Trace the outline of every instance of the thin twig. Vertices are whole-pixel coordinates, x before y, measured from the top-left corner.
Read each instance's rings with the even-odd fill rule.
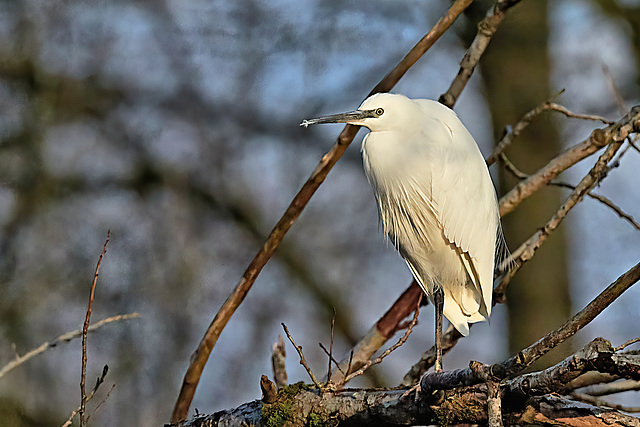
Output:
[[[374,360],[370,360],[359,369],[343,378],[338,387],[339,388],[343,387],[347,382],[356,377],[363,374],[369,367],[382,362],[382,360],[406,342],[413,329],[417,323],[419,314],[421,301],[423,297],[421,293],[412,320],[403,336],[399,340],[399,341],[389,348]]]
[[[84,323],[82,330],[82,363],[80,387],[81,391],[81,401],[79,413],[80,419],[80,426],[85,427],[85,404],[86,400],[85,387],[87,356],[87,348],[86,343],[94,297],[99,271],[102,260],[105,255],[110,238],[110,230],[108,230],[106,240],[104,244],[102,252],[98,259],[90,292],[88,306]]]
[[[614,348],[614,352],[618,352],[631,345],[635,343],[640,342],[640,337],[636,337],[638,338],[631,339],[627,341],[621,345]]]
[[[565,107],[555,103],[551,102],[552,98],[539,105],[527,113],[512,127],[507,127],[502,137],[494,149],[492,153],[486,160],[487,165],[492,165],[508,147],[519,134],[538,116],[547,111],[556,111],[561,113],[568,117],[573,118],[587,120],[599,121],[607,125],[612,125],[614,122],[597,115],[590,115],[574,113],[569,110]],[[553,96],[557,97],[559,94]]]
[[[44,352],[48,349],[54,347],[63,342],[68,342],[74,339],[82,336],[82,329],[78,329],[73,331],[65,333],[57,337],[53,340],[42,344],[36,348],[28,352],[21,356],[16,353],[16,357],[0,369],[0,378],[12,370],[36,356]],[[109,323],[127,320],[140,317],[140,313],[134,312],[134,313],[109,317],[93,324],[89,327],[88,332],[92,332]]]
[[[446,92],[440,96],[439,101],[451,108],[455,103],[471,77],[479,61],[504,18],[507,10],[517,4],[521,0],[500,0],[488,10],[486,16],[482,21],[478,23],[478,29],[476,35],[460,64],[460,68],[455,78]]]
[[[595,200],[596,200],[613,210],[619,217],[627,221],[636,229],[640,230],[640,224],[636,222],[632,216],[626,213],[609,199],[590,190],[587,195]],[[519,169],[508,159],[504,153],[500,153],[500,159],[503,163],[507,171],[520,180],[528,178],[530,176],[519,170]],[[574,190],[576,187],[570,184],[556,180],[552,180],[547,184],[567,188]]]
[[[555,178],[562,172],[579,161],[594,153],[603,147],[614,142],[618,145],[632,133],[637,132],[640,127],[640,107],[634,107],[630,112],[614,124],[601,129],[595,129],[587,139],[571,147],[553,159],[545,166],[518,184],[499,200],[500,215],[504,216],[515,209],[522,201]]]
[[[339,362],[343,372],[338,371],[333,373],[333,382],[340,383],[342,376],[342,372],[349,373],[353,370],[357,370],[370,360],[390,339],[394,337],[397,331],[405,329],[408,325],[404,325],[404,319],[411,318],[418,300],[424,292],[414,279],[407,289],[398,297],[391,306],[364,335],[353,348],[352,352],[348,353],[346,357]],[[424,297],[423,304],[429,303]]]
[[[264,266],[272,256],[275,250],[318,188],[354,138],[359,128],[348,124],[340,134],[336,142],[329,152],[323,156],[320,162],[309,178],[291,202],[288,208],[274,227],[263,246],[248,266],[243,276],[225,302],[216,314],[191,358],[191,362],[186,373],[171,416],[171,422],[176,423],[186,418],[204,367],[222,331],[231,317],[243,301]],[[400,62],[370,93],[389,91],[415,62],[443,35],[461,13],[471,4],[472,0],[457,0],[433,27],[409,52]]]
[[[302,347],[297,345],[294,340],[285,324],[281,323],[282,326],[288,338],[298,353],[300,358],[300,364],[304,367],[315,386],[319,389],[323,388],[322,387],[316,378],[314,374],[308,364],[306,360],[302,351]]]
[[[627,109],[623,98],[619,90],[607,65],[603,63],[603,72],[609,85],[611,91],[613,95],[616,102],[616,105],[620,114],[624,114]]]
[[[572,118],[584,120],[597,121],[604,123],[602,124],[610,125],[615,123],[615,122],[598,115],[585,114],[581,114],[572,112],[564,106],[554,103],[548,102],[545,107],[546,109],[559,112],[563,114],[567,117]]]
[[[587,195],[603,204],[612,210],[621,218],[625,220],[631,224],[636,229],[640,230],[640,224],[630,215],[626,213],[618,206],[605,196],[589,191]],[[573,185],[555,180],[553,180],[548,184],[552,185],[571,189],[575,191],[575,187]]]
[[[89,401],[93,397],[100,386],[103,382],[108,372],[108,367],[109,366],[105,365],[102,372],[101,376],[97,378],[96,384],[90,394],[86,397],[85,402]],[[70,426],[75,415],[81,411],[81,406],[77,406],[79,407],[72,411],[69,417],[66,421],[61,427],[66,427]]]
[[[345,373],[342,369],[340,365],[339,361],[337,361],[326,347],[320,342],[319,341],[319,346],[330,359],[336,366],[336,367],[344,377]]]
[[[571,209],[577,205],[591,189],[592,189],[605,177],[608,170],[608,163],[613,157],[622,144],[623,140],[621,141],[614,140],[600,157],[590,171],[580,182],[572,192],[569,197],[548,222],[532,236],[526,241],[511,255],[511,259],[515,264],[511,270],[501,278],[499,285],[494,290],[494,296],[496,296],[494,303],[502,300],[506,287],[517,271],[521,268],[523,264],[530,260],[534,254],[546,240],[551,233],[557,228],[567,215]]]
[[[330,335],[330,343],[328,361],[327,383],[331,382],[331,368],[333,357],[333,352],[332,354],[333,349],[334,331],[334,329],[336,313],[335,307],[333,307],[333,314],[331,322]]]
[[[350,355],[347,367],[346,374],[349,374],[351,371],[353,358],[354,352],[353,348],[350,352]]]
[[[88,422],[91,416],[96,413],[101,406],[107,401],[110,396],[111,393],[117,384],[114,383],[106,394],[104,398],[96,406],[91,414],[87,415],[87,417],[86,421]]]

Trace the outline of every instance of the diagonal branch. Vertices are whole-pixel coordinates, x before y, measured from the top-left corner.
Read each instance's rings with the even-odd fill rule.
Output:
[[[340,158],[357,133],[359,127],[348,125],[342,131],[333,147],[322,159],[307,181],[296,195],[283,215],[275,226],[264,244],[247,268],[241,279],[215,316],[191,358],[191,362],[183,380],[182,386],[171,416],[171,421],[176,422],[186,418],[204,367],[222,331],[233,314],[242,302],[251,288],[261,270],[271,257],[277,247],[318,188],[324,181],[329,172]],[[372,93],[390,90],[406,72],[444,33],[461,13],[468,7],[472,0],[457,0],[440,20],[435,25],[410,51],[396,67],[373,89]]]
[[[550,101],[546,101],[525,114],[513,127],[507,127],[501,139],[497,144],[491,155],[485,160],[489,166],[496,162],[500,156],[519,134],[538,116],[547,111],[557,111],[570,118],[574,118],[586,120],[600,121],[608,125],[612,125],[614,123],[602,117],[593,115],[577,114],[572,112],[565,107],[554,103]]]
[[[640,280],[640,263],[638,263],[606,288],[583,309],[562,325],[549,333],[535,343],[528,347],[509,359],[501,363],[497,363],[486,368],[490,374],[503,379],[512,377],[537,360],[553,348],[572,336],[590,322],[623,293]],[[420,381],[423,392],[435,389],[449,389],[464,385],[478,384],[482,380],[469,368],[449,372],[425,374]]]
[[[475,37],[471,45],[461,61],[460,69],[457,75],[446,92],[440,96],[439,101],[451,109],[455,103],[470,79],[479,61],[497,30],[499,25],[503,20],[508,9],[520,2],[520,0],[500,0],[488,10],[486,17],[477,25],[478,29]]]
[[[595,129],[587,139],[573,146],[553,159],[545,166],[518,184],[500,199],[500,215],[504,216],[512,211],[525,199],[555,178],[563,171],[607,145],[613,142],[621,144],[628,135],[640,129],[640,106],[636,106],[626,115],[614,124],[600,129]]]
[[[637,131],[640,124],[640,107],[635,107],[628,117],[635,112],[636,116],[626,125],[621,128],[619,132],[612,133],[609,138],[610,143],[607,149],[598,159],[587,175],[578,184],[565,202],[547,223],[518,248],[512,255],[511,259],[515,264],[508,273],[503,276],[494,290],[494,303],[502,301],[506,287],[519,269],[534,256],[535,251],[541,247],[548,237],[560,224],[570,211],[574,207],[600,182],[605,178],[609,169],[608,164],[622,145],[628,134],[623,134],[622,128],[626,132],[632,132]]]
[[[82,329],[78,329],[73,331],[65,333],[50,341],[42,344],[36,348],[26,353],[21,356],[17,355],[13,360],[9,362],[0,369],[0,378],[12,370],[34,357],[44,352],[48,349],[54,347],[63,342],[68,342],[74,339],[82,336]],[[140,314],[136,312],[134,313],[109,317],[93,324],[88,328],[88,332],[92,332],[109,323],[132,319],[133,318],[139,318]]]

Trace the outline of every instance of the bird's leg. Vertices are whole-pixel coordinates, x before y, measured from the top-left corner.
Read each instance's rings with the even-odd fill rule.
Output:
[[[443,316],[444,294],[442,288],[437,288],[435,291],[433,296],[435,309],[435,343],[436,351],[435,372],[443,372],[442,359],[442,344],[443,336],[442,332]]]

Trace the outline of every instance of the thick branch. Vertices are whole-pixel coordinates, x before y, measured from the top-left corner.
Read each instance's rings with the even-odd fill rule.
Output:
[[[445,391],[441,394],[421,394],[421,400],[416,399],[412,389],[381,390],[346,390],[335,393],[323,393],[309,386],[298,383],[281,390],[268,400],[250,402],[231,410],[221,411],[211,415],[198,417],[188,422],[180,423],[174,426],[194,426],[277,425],[335,425],[343,422],[349,425],[408,425],[469,423],[473,424],[491,422],[487,398],[487,386],[478,385]],[[609,342],[601,338],[597,338],[580,351],[557,365],[544,371],[528,374],[504,383],[501,394],[497,381],[492,383],[495,404],[493,425],[500,425],[500,413],[509,425],[520,423],[548,423],[552,420],[563,420],[560,425],[580,425],[588,420],[593,425],[605,425],[606,421],[618,425],[638,425],[639,420],[610,409],[605,409],[558,397],[555,393],[562,390],[571,379],[588,370],[593,369],[634,378],[640,376],[640,356],[635,354],[618,354],[614,352]],[[492,379],[480,372],[484,380]],[[502,393],[502,408],[498,408]]]

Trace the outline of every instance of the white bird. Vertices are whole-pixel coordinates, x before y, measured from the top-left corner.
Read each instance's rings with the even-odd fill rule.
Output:
[[[415,279],[436,307],[436,370],[441,371],[442,313],[463,336],[469,335],[469,324],[488,319],[492,306],[493,274],[497,248],[506,248],[502,237],[496,193],[485,161],[473,137],[451,109],[435,101],[423,99],[411,99],[399,94],[378,93],[368,98],[355,111],[302,121],[301,126],[325,123],[345,123],[367,127],[371,131],[362,141],[362,153],[365,172],[374,191],[384,231],[406,262]]]

